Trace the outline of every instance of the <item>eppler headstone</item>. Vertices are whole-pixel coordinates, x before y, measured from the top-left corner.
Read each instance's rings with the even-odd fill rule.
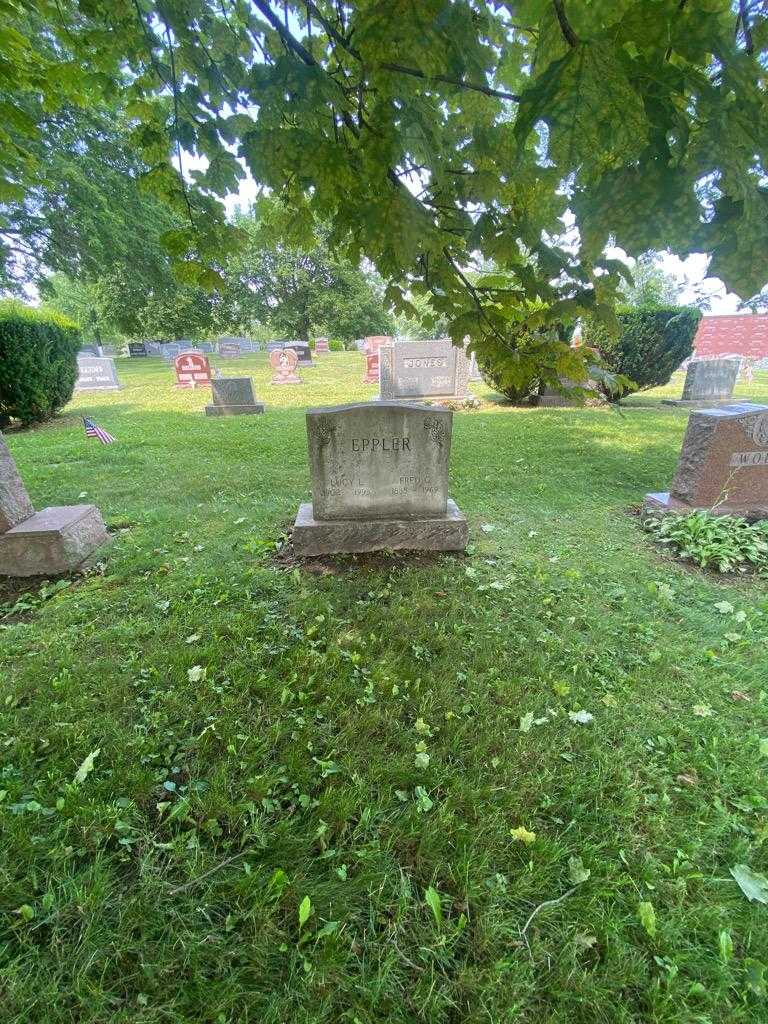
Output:
[[[697,508],[711,509],[718,514],[735,514],[751,519],[768,518],[768,405],[737,403],[726,406],[693,411],[689,418],[677,467],[670,491],[647,494],[644,506],[645,512],[691,511]]]
[[[293,543],[296,554],[304,556],[389,549],[432,550],[464,550],[468,537],[468,523],[447,491],[453,412],[415,404],[377,402],[353,404],[309,410],[307,420],[312,502],[300,506],[294,526]]]

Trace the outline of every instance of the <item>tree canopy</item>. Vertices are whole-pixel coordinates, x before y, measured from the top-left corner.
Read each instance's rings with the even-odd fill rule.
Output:
[[[765,187],[768,122],[765,99],[768,16],[763,5],[717,0],[694,4],[679,0],[523,0],[513,4],[484,0],[284,0],[41,0],[25,5],[3,1],[0,9],[8,23],[2,45],[5,197],[22,194],[35,170],[34,139],[42,112],[66,101],[89,105],[105,95],[121,95],[135,124],[133,138],[148,166],[142,184],[167,201],[184,225],[164,232],[163,243],[182,265],[185,282],[213,288],[221,282],[211,261],[240,241],[237,229],[225,223],[219,198],[236,189],[246,166],[257,182],[279,197],[284,215],[278,229],[283,243],[306,241],[316,220],[331,225],[331,246],[342,247],[355,265],[366,256],[388,282],[387,299],[407,313],[409,292],[426,295],[457,341],[468,333],[480,352],[513,352],[522,299],[535,302],[541,324],[571,320],[584,311],[608,323],[623,267],[604,255],[609,242],[636,256],[652,248],[711,253],[710,272],[744,298],[765,285],[768,244],[768,192]],[[577,355],[555,341],[541,352],[542,376],[578,373]],[[477,259],[492,259],[499,270],[471,279]],[[204,169],[190,169],[187,153],[203,159]]]

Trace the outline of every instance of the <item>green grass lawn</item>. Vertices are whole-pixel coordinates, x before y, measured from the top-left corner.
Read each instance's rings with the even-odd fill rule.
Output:
[[[624,410],[510,409],[480,385],[481,409],[455,415],[451,492],[471,523],[467,557],[340,559],[338,572],[303,569],[274,559],[274,546],[309,493],[304,407],[373,397],[359,354],[332,354],[304,373],[305,386],[273,388],[263,354],[224,365],[227,371],[251,373],[268,413],[260,417],[205,419],[206,390],[177,392],[162,360],[118,360],[123,391],[79,395],[54,423],[6,438],[37,506],[93,501],[117,533],[102,570],[0,621],[0,1021],[18,1024],[242,1024],[406,1022],[512,1024],[623,1022],[698,1024],[768,1020],[768,905],[748,902],[729,872],[737,863],[768,872],[768,726],[768,587],[763,580],[722,580],[688,570],[650,543],[627,510],[671,481],[687,417],[645,394]],[[79,417],[86,411],[119,439],[112,447],[86,440]],[[749,390],[768,396],[768,374]]]

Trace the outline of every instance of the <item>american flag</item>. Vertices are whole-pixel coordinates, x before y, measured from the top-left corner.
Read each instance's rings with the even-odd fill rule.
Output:
[[[95,437],[99,439],[101,443],[106,444],[114,443],[116,439],[106,431],[96,425],[93,419],[89,417],[83,417],[84,428],[87,437]]]

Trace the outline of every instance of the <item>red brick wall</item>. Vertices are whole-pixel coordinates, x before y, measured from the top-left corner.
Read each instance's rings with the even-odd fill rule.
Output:
[[[752,359],[768,358],[768,315],[740,315],[704,316],[700,322],[694,342],[694,356],[699,357],[713,357],[737,354]]]

